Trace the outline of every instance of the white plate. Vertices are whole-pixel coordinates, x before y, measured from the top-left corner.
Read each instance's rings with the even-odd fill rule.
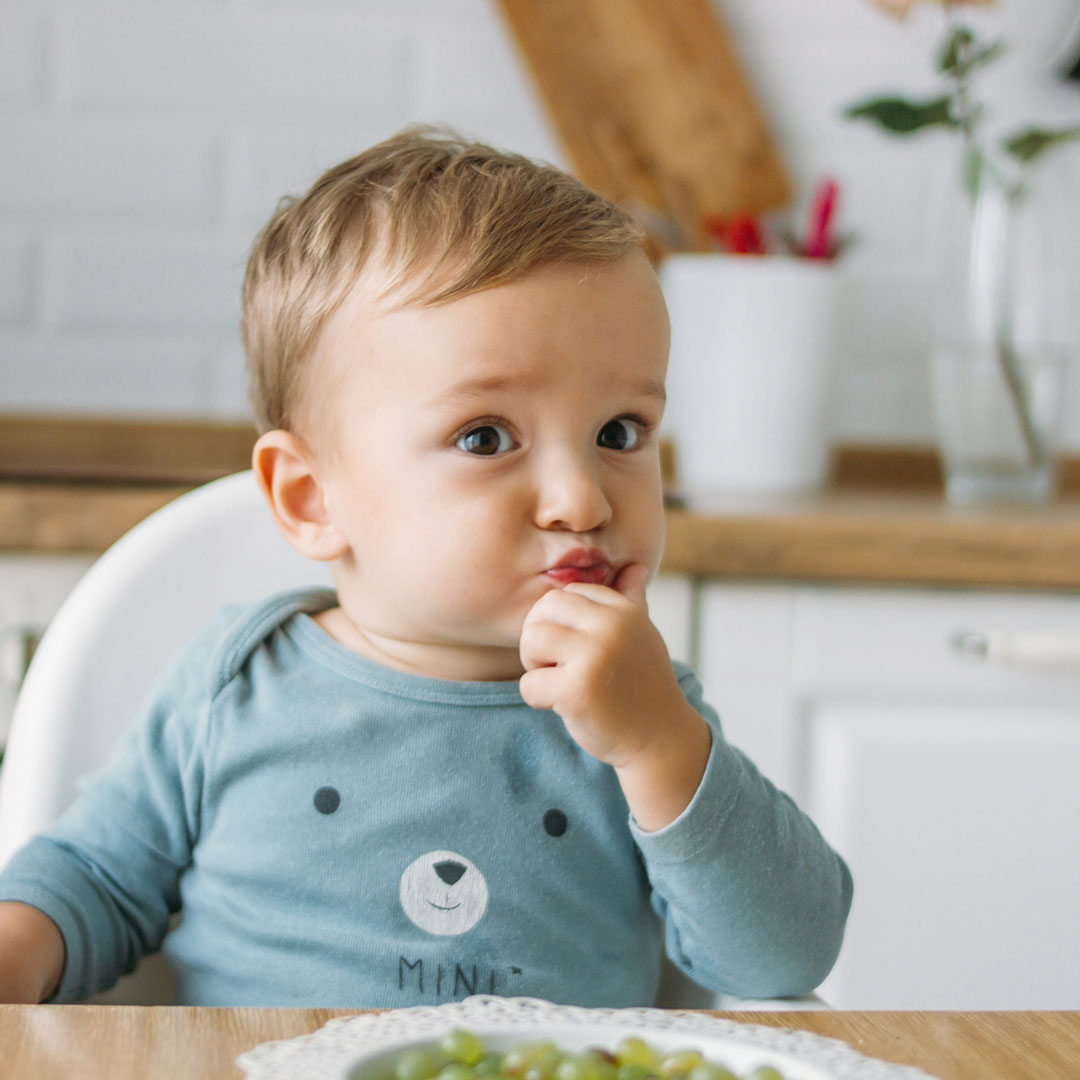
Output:
[[[753,1025],[697,1013],[656,1009],[590,1009],[525,998],[476,997],[440,1006],[406,1008],[337,1018],[312,1034],[285,1041],[265,1043],[239,1056],[237,1063],[249,1080],[353,1080],[407,1047],[430,1043],[452,1027],[473,1030],[496,1050],[514,1043],[546,1038],[570,1050],[594,1046],[612,1047],[623,1035],[637,1033],[659,1049],[697,1048],[710,1060],[740,1072],[761,1064],[773,1064],[787,1080],[934,1080],[921,1070],[864,1057],[845,1043],[798,1030]]]

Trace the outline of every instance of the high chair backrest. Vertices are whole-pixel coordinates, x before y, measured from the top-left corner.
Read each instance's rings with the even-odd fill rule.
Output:
[[[278,532],[250,470],[212,482],[183,495],[140,522],[96,560],[66,599],[43,635],[17,700],[0,778],[0,866],[30,836],[51,824],[74,799],[76,779],[101,765],[120,734],[136,720],[154,682],[187,641],[224,604],[258,599],[278,590],[305,584],[332,584],[328,569],[297,554]]]

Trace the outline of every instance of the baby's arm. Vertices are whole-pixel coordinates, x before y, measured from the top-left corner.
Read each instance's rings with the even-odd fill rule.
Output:
[[[39,1003],[51,995],[59,983],[64,963],[64,943],[58,928],[50,918],[32,906],[15,902],[0,903],[0,1004]]]
[[[592,756],[614,767],[636,824],[645,831],[657,831],[673,821],[688,807],[705,771],[712,739],[706,722],[687,701],[679,685],[661,635],[649,619],[645,599],[646,567],[634,563],[621,572],[613,587],[575,583],[547,593],[531,609],[523,627],[520,650],[526,671],[520,682],[522,696],[531,707],[552,709],[561,716],[572,738]]]
[[[521,640],[523,698],[535,708],[551,708],[561,716],[571,736],[591,755],[614,766],[633,817],[634,834],[654,890],[654,902],[668,924],[668,954],[698,982],[713,989],[751,997],[779,997],[806,993],[818,985],[836,960],[851,899],[851,875],[808,818],[723,739],[716,714],[702,701],[696,679],[680,686],[659,633],[648,619],[644,598],[645,568],[629,567],[611,587],[576,583],[543,595],[527,616]]]
[[[159,686],[146,714],[123,735],[104,768],[79,781],[79,796],[58,821],[14,853],[0,875],[0,996],[17,993],[12,980],[20,981],[23,1000],[51,997],[60,1002],[82,1000],[109,986],[135,966],[141,956],[156,949],[167,931],[171,914],[180,907],[179,882],[190,861],[201,788],[201,733],[208,709],[207,654],[214,640],[208,631],[183,652]],[[24,957],[42,957],[42,969],[23,971]]]

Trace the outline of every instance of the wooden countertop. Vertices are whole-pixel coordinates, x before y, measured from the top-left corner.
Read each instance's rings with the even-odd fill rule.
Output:
[[[712,578],[1072,590],[1080,588],[1080,462],[1065,463],[1061,499],[1042,507],[956,508],[944,501],[934,454],[917,448],[840,447],[835,457],[832,482],[822,494],[796,498],[702,498],[669,510],[665,570]],[[0,417],[0,551],[99,553],[143,517],[191,487],[247,466],[253,433],[242,425],[145,424],[95,421],[61,422]]]
[[[331,1018],[352,1014],[343,1010],[108,1006],[0,1005],[0,1080],[70,1080],[174,1080],[242,1077],[234,1062],[238,1054],[268,1040],[293,1038],[316,1030]],[[918,1068],[943,1080],[1017,1080],[1021,1078],[1060,1078],[1080,1076],[1080,1012],[892,1012],[790,1011],[714,1013],[744,1023],[798,1029],[846,1041],[864,1056]]]
[[[812,498],[763,501],[709,500],[688,511],[669,511],[664,566],[671,571],[729,578],[1069,590],[1080,588],[1080,499],[1063,500],[1042,508],[955,508],[938,496],[905,492],[829,492]]]
[[[1080,588],[1080,499],[1063,500],[1041,509],[955,509],[936,496],[913,493],[828,492],[811,498],[763,500],[715,500],[690,509],[669,509],[664,567],[669,571],[717,578],[759,580],[795,580],[886,584],[976,586],[1070,590]],[[0,481],[0,551],[100,552],[135,523],[186,490],[190,485],[117,485]]]

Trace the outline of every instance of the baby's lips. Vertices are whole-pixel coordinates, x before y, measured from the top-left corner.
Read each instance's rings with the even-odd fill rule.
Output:
[[[581,567],[556,567],[545,571],[546,575],[561,584],[568,584],[573,582],[595,584],[606,584],[611,572],[611,567],[606,564],[598,564],[593,566]]]
[[[599,548],[591,548],[579,547],[565,553],[545,571],[546,575],[561,584],[568,584],[574,582],[597,584],[606,584],[611,574],[612,568],[609,556]]]

